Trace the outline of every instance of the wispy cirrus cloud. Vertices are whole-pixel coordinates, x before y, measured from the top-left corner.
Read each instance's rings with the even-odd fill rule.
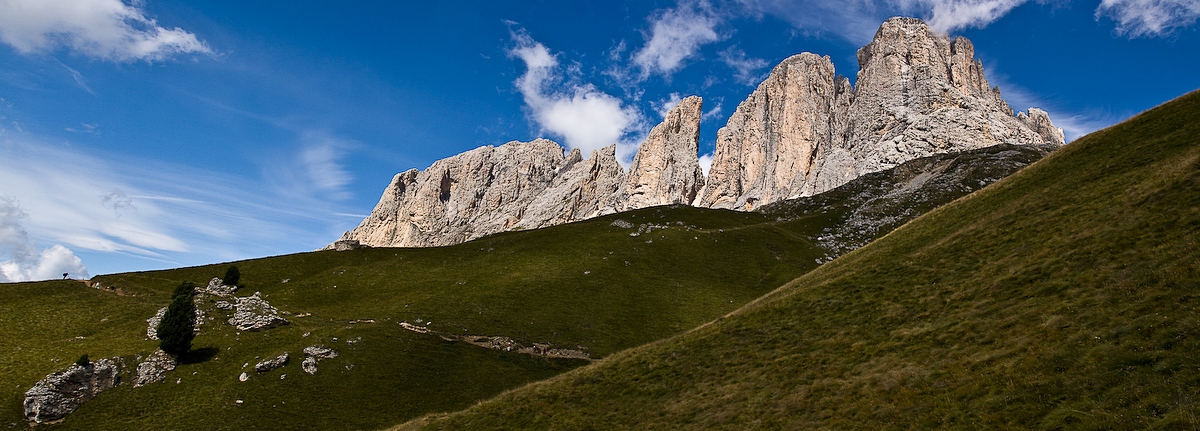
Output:
[[[934,29],[944,33],[971,28],[983,28],[1006,16],[1014,9],[1031,2],[1045,4],[1047,0],[767,0],[738,0],[743,14],[776,16],[790,23],[800,31],[814,33],[831,33],[858,44],[869,42],[880,22],[889,17],[897,15],[915,16],[924,19]],[[1131,37],[1156,37],[1169,35],[1177,30],[1194,25],[1200,17],[1200,0],[1102,0],[1095,10],[1096,19],[1109,18],[1116,24],[1116,34]]]
[[[1005,74],[993,73],[988,77],[991,84],[998,86],[1002,91],[1002,96],[1015,110],[1024,111],[1031,107],[1036,107],[1047,112],[1055,126],[1063,129],[1066,141],[1070,142],[1092,132],[1099,130],[1117,123],[1128,115],[1116,115],[1112,113],[1092,110],[1082,111],[1075,111],[1065,108],[1062,104],[1038,94],[1012,81]],[[995,67],[985,69],[996,69]]]
[[[143,160],[47,144],[24,134],[5,134],[0,145],[0,194],[20,204],[22,232],[27,232],[28,243],[44,251],[59,245],[72,251],[85,261],[98,253],[117,253],[136,257],[146,262],[142,268],[199,264],[316,249],[341,232],[347,222],[357,222],[336,195],[347,179],[336,172],[324,178],[309,176],[327,166],[321,150],[308,154],[309,166],[303,148],[293,156],[281,158],[278,164],[287,165],[309,189],[325,187],[326,193],[307,193],[280,186],[269,172],[260,177],[221,173],[191,166]],[[47,258],[64,256],[62,250],[54,249]],[[26,274],[38,265],[27,264],[21,266]]]
[[[1098,20],[1102,17],[1108,17],[1116,23],[1116,33],[1132,37],[1154,37],[1168,35],[1179,29],[1193,25],[1200,16],[1200,0],[1103,0],[1096,10],[1095,15]]]
[[[764,71],[770,64],[764,59],[748,57],[745,52],[735,46],[732,46],[719,52],[719,56],[722,62],[734,70],[734,79],[738,82],[745,85],[756,86],[766,77],[766,71]]]
[[[169,29],[159,25],[156,20],[149,18],[139,6],[141,2],[126,3],[120,0],[6,0],[0,3],[0,41],[25,54],[47,52],[63,47],[82,55],[99,59],[122,62],[139,60],[159,61],[181,53],[211,54],[212,50],[194,34],[177,27]]]

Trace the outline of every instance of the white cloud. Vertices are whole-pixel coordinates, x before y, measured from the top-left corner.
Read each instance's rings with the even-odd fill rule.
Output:
[[[0,197],[0,258],[8,257],[8,260],[0,261],[0,282],[34,281],[60,278],[64,272],[75,278],[90,278],[88,271],[79,258],[70,250],[57,243],[39,252],[30,241],[28,234],[22,226],[22,221],[28,216],[19,207],[12,197]]]
[[[869,43],[880,24],[887,17],[900,13],[897,6],[873,0],[737,0],[744,13],[754,16],[771,15],[786,21],[803,34],[815,36],[829,32],[857,45]]]
[[[721,118],[722,114],[722,101],[718,98],[710,109],[702,114],[701,121],[709,121],[709,120]]]
[[[299,162],[312,186],[318,190],[338,199],[345,199],[350,197],[350,193],[345,188],[352,182],[352,176],[341,163],[346,144],[339,140],[325,133],[307,132],[302,136],[302,140],[305,144],[299,155]]]
[[[1195,23],[1200,16],[1200,0],[1103,0],[1096,10],[1095,15],[1097,19],[1106,16],[1116,21],[1116,30],[1118,34],[1136,38],[1145,36],[1150,37],[1168,35],[1177,29],[1186,27]]]
[[[1073,112],[1021,86],[1010,81],[1006,75],[994,73],[988,79],[994,85],[998,86],[1002,91],[1002,96],[1010,106],[1019,111],[1024,111],[1031,107],[1035,107],[1046,111],[1055,126],[1063,129],[1066,141],[1070,142],[1091,132],[1113,125],[1120,121],[1123,117],[1109,113],[1091,112]],[[985,65],[986,70],[996,70],[1000,68]]]
[[[719,53],[720,59],[735,71],[734,77],[736,81],[746,85],[756,86],[766,77],[766,73],[763,69],[769,66],[769,63],[765,60],[757,58],[750,58],[741,50],[732,46]]]
[[[675,8],[662,11],[651,17],[651,30],[646,44],[632,56],[632,61],[642,70],[642,80],[654,73],[669,76],[683,67],[685,60],[695,55],[703,45],[721,40],[721,36],[717,33],[716,28],[720,23],[720,19],[707,2],[682,0]]]
[[[311,193],[314,184],[292,190],[273,181],[282,180],[265,172],[261,178],[209,171],[196,167],[118,157],[97,150],[79,151],[66,147],[46,145],[23,136],[8,140],[0,133],[0,196],[14,196],[21,204],[21,210],[28,215],[22,224],[39,248],[58,243],[75,251],[95,271],[146,269],[192,265],[316,249],[336,238],[351,220],[334,214],[351,212],[322,193]],[[301,183],[311,183],[297,153],[278,158],[272,165],[286,165]],[[120,262],[111,258],[101,259],[100,268],[92,257],[112,253],[133,257]],[[336,178],[324,184],[337,184]]]
[[[861,45],[869,42],[883,20],[896,15],[918,16],[926,20],[931,27],[942,32],[950,32],[973,27],[978,28],[985,27],[1029,0],[809,0],[805,1],[783,0],[738,0],[744,12],[753,15],[769,14],[783,19],[803,33],[813,35],[829,32],[853,43]]]
[[[699,156],[699,164],[702,170],[704,175],[707,177],[713,161],[713,154],[704,154]]]
[[[651,102],[652,108],[658,113],[660,118],[665,118],[668,112],[682,101],[682,95],[677,92],[672,92],[666,98],[656,102]]]
[[[21,220],[28,217],[20,208],[13,197],[5,196],[0,196],[0,252],[8,255],[14,260],[25,261],[32,257],[32,251],[30,250],[28,234],[21,225]]]
[[[933,29],[944,33],[967,28],[983,28],[1007,14],[1014,8],[1027,2],[1027,0],[919,0],[913,1],[901,0],[901,3],[914,3],[924,10],[928,17],[928,23]]]
[[[120,0],[0,0],[0,40],[24,54],[46,52],[65,47],[82,55],[110,61],[161,60],[182,53],[212,53],[211,49],[193,34],[180,28],[168,29],[158,25],[155,19],[147,18],[138,1],[128,4]]]
[[[636,108],[624,106],[620,99],[600,91],[590,83],[564,82],[558,73],[559,61],[544,45],[534,40],[524,31],[513,31],[512,37],[517,46],[509,50],[509,55],[523,61],[528,69],[515,83],[530,111],[531,116],[541,130],[562,138],[568,148],[578,148],[585,153],[616,143],[621,143],[623,137],[641,127],[642,119]],[[554,85],[562,85],[555,90]]]

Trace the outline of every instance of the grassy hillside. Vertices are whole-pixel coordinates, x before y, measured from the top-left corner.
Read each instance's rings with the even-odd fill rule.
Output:
[[[305,429],[376,428],[434,411],[453,411],[521,384],[555,375],[587,361],[543,358],[490,350],[400,328],[402,320],[447,335],[508,336],[526,345],[541,342],[572,349],[583,347],[595,358],[677,333],[730,311],[815,266],[816,251],[808,240],[774,225],[762,215],[667,206],[542,230],[503,234],[459,246],[424,249],[367,249],[345,252],[316,252],[237,262],[242,274],[241,297],[259,290],[292,324],[262,332],[239,332],[223,322],[230,314],[211,305],[218,298],[205,298],[202,308],[214,319],[204,324],[194,344],[199,353],[162,382],[139,389],[124,384],[92,401],[53,429],[211,429],[276,428]],[[23,391],[47,373],[63,368],[85,353],[92,357],[124,356],[129,369],[158,345],[145,339],[146,319],[167,302],[170,292],[182,279],[202,282],[224,273],[227,264],[96,277],[102,286],[115,286],[123,295],[92,289],[74,280],[0,285],[0,375],[6,376],[0,406],[0,424],[20,423]],[[301,349],[314,343],[335,347],[342,355],[322,362],[316,376],[300,371]],[[287,351],[292,364],[266,374],[254,373],[254,363]],[[618,218],[630,222],[632,229],[611,225]],[[247,383],[236,379],[244,370],[253,376]]]
[[[315,252],[237,262],[242,274],[242,297],[258,291],[291,321],[290,325],[256,333],[239,333],[223,321],[231,314],[213,306],[217,298],[202,298],[201,307],[209,316],[195,342],[196,352],[164,382],[140,388],[123,385],[103,394],[51,429],[373,429],[432,413],[459,410],[511,388],[556,375],[588,363],[584,360],[543,358],[485,349],[453,339],[465,335],[505,336],[522,344],[551,343],[554,347],[586,350],[593,359],[680,333],[728,313],[808,271],[837,251],[819,244],[829,232],[840,232],[858,213],[850,207],[883,208],[897,189],[917,210],[865,217],[897,224],[1003,176],[1043,155],[1035,150],[1019,150],[1016,160],[994,151],[927,159],[846,185],[856,203],[830,202],[827,210],[796,204],[809,210],[762,214],[677,207],[650,208],[537,231],[507,233],[452,247]],[[201,283],[224,274],[227,264],[168,270],[99,276],[94,280],[117,293],[88,288],[79,282],[65,281],[0,285],[0,376],[0,424],[20,425],[23,393],[36,381],[87,353],[92,358],[123,356],[129,371],[158,345],[145,339],[146,319],[169,302],[168,294],[184,279]],[[340,357],[321,362],[316,376],[301,372],[302,348],[319,344],[340,350]],[[939,181],[911,181],[941,173],[945,164],[961,167],[963,186],[933,187]],[[252,371],[255,362],[289,351],[293,361],[281,369],[261,374]],[[400,327],[403,321],[432,331],[422,335]],[[860,236],[869,240],[891,228],[883,225]],[[246,383],[236,379],[245,370],[252,376]]]
[[[1200,93],[1192,93],[1113,127],[1081,139],[1011,177],[917,219],[877,241],[813,271],[728,316],[676,337],[617,354],[599,363],[512,391],[462,412],[425,418],[400,428],[455,429],[896,429],[954,428],[959,429],[1195,429],[1200,426],[1200,102]]]

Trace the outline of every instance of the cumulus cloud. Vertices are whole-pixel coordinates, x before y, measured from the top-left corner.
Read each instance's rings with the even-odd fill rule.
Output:
[[[707,177],[713,161],[713,154],[704,154],[699,156],[699,164],[702,170],[704,175]]]
[[[586,152],[622,142],[622,138],[641,126],[642,118],[636,108],[625,106],[621,99],[602,92],[590,83],[566,81],[560,75],[558,59],[546,46],[534,40],[523,29],[511,33],[515,46],[509,50],[509,56],[523,61],[527,69],[514,83],[523,97],[532,118],[543,131],[562,138],[567,146]]]
[[[1027,2],[1027,0],[918,0],[913,2],[927,11],[928,24],[934,29],[944,33],[967,28],[983,28],[1009,13],[1014,8]]]
[[[20,208],[13,197],[0,197],[0,259],[8,258],[0,262],[0,282],[11,282],[56,279],[67,273],[76,278],[90,278],[88,271],[80,259],[69,249],[59,244],[53,245],[39,252],[31,242],[28,234],[22,225],[22,221],[28,217]]]
[[[1117,33],[1131,37],[1150,37],[1169,35],[1175,30],[1189,26],[1195,23],[1200,16],[1200,0],[1103,0],[1095,12],[1096,18],[1107,17],[1115,21]]]
[[[763,69],[770,65],[766,60],[757,58],[750,58],[740,49],[731,46],[719,53],[720,60],[734,70],[734,76],[735,80],[743,84],[753,86],[757,85],[766,77],[766,73]]]
[[[675,8],[667,9],[657,13],[650,18],[651,28],[645,45],[632,56],[633,63],[641,70],[643,79],[655,73],[667,76],[684,67],[686,60],[694,56],[702,46],[722,39],[716,30],[721,20],[709,3],[701,1],[685,1],[680,2]]]
[[[211,49],[193,34],[178,27],[171,29],[158,25],[157,21],[146,16],[138,1],[127,4],[121,0],[5,0],[0,3],[0,41],[25,54],[47,52],[63,47],[82,55],[110,61],[163,60],[173,55],[187,53],[212,53]]]

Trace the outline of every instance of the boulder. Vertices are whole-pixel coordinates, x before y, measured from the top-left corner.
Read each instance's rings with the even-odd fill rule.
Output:
[[[241,331],[259,331],[289,324],[287,320],[280,316],[278,310],[260,297],[260,292],[256,292],[248,297],[237,297],[233,303],[234,314],[227,322]]]
[[[319,360],[334,358],[338,356],[338,352],[332,349],[326,347],[313,345],[305,348],[303,351],[306,357],[302,362],[301,366],[304,371],[310,374],[315,374],[317,371],[317,364]]]
[[[281,367],[285,365],[289,362],[289,354],[286,352],[274,358],[265,360],[255,365],[255,370],[258,372],[267,372]]]
[[[120,384],[119,371],[120,358],[105,358],[83,365],[73,364],[65,370],[53,373],[38,382],[25,393],[24,404],[25,419],[37,423],[41,423],[59,420],[78,409],[80,405],[92,399],[101,392]]]
[[[237,290],[239,286],[231,285],[225,285],[220,277],[214,277],[203,290],[205,293],[217,296],[229,296],[234,294]]]
[[[332,349],[321,346],[314,346],[305,347],[303,351],[306,356],[321,359],[330,359],[338,357],[338,352]]]
[[[164,380],[166,373],[175,369],[177,364],[177,359],[173,356],[159,349],[153,353],[137,366],[137,374],[134,384],[134,388]]]
[[[305,358],[302,362],[301,366],[304,371],[310,374],[315,374],[317,371],[317,362],[318,360],[314,357],[310,356]]]

